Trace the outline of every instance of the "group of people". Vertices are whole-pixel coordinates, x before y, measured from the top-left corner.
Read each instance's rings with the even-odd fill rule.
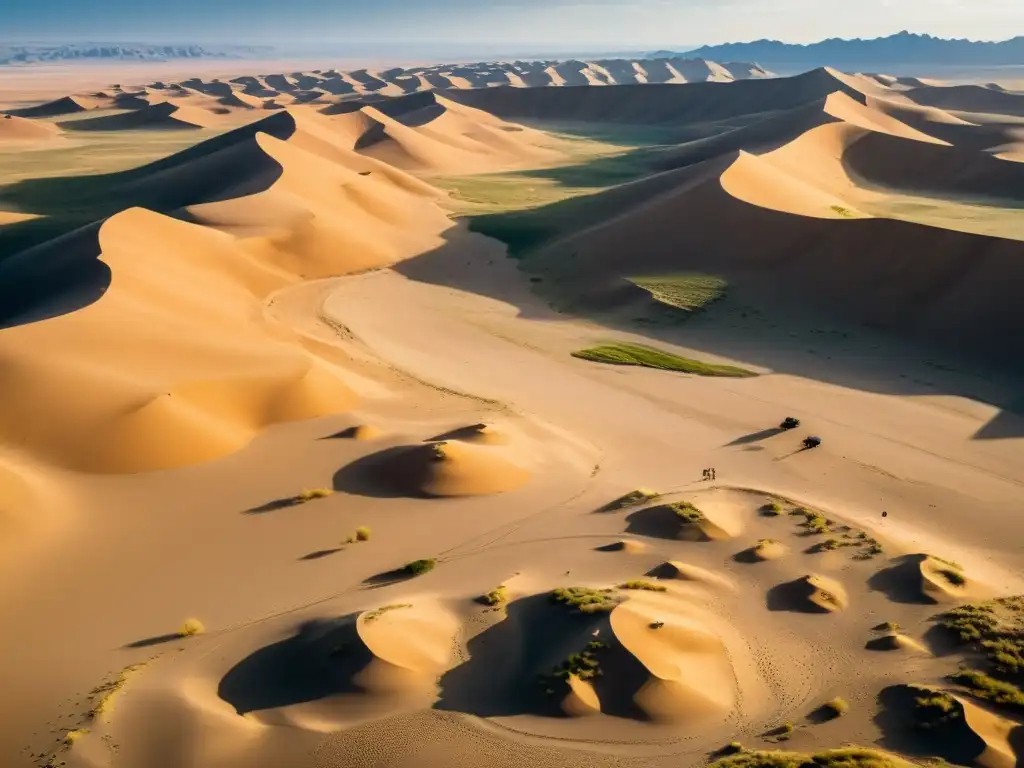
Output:
[[[703,479],[707,481],[708,480],[716,480],[716,470],[713,468],[703,469]]]

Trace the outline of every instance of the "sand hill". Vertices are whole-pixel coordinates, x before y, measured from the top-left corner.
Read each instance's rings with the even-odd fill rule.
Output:
[[[1024,465],[1019,417],[1022,256],[1020,164],[1001,159],[1020,141],[1010,89],[965,90],[921,80],[820,70],[789,79],[767,78],[754,66],[659,58],[484,63],[410,68],[298,71],[90,90],[0,122],[13,135],[74,131],[75,152],[10,152],[0,193],[0,366],[0,609],[13,630],[0,634],[0,668],[11,705],[0,708],[0,764],[18,766],[306,768],[433,765],[558,768],[660,768],[710,761],[718,768],[794,765],[913,768],[925,757],[998,768],[1019,763],[1020,632],[1024,607],[1019,512]],[[156,148],[138,167],[96,174],[104,156]]]

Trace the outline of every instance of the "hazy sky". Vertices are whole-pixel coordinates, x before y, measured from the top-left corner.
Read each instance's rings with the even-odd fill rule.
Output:
[[[905,29],[942,36],[992,40],[1024,35],[1024,0],[779,0],[472,0],[0,0],[0,39],[224,43],[267,43],[291,46],[330,41],[362,47],[382,42],[451,43],[460,49],[496,47],[510,50],[639,49],[770,38],[809,43],[825,37],[875,37]]]

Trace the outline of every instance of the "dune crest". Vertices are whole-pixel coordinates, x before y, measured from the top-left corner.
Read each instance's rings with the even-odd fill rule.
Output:
[[[516,464],[494,448],[477,446],[453,440],[408,447],[388,459],[377,470],[378,479],[406,493],[439,497],[487,495],[511,491],[525,484],[530,479],[530,473]]]
[[[726,647],[720,638],[704,625],[697,614],[689,612],[659,596],[634,596],[614,609],[610,616],[611,627],[617,640],[643,665],[650,677],[643,683],[634,696],[635,703],[652,719],[673,722],[704,717],[730,710],[735,700],[735,682]]]

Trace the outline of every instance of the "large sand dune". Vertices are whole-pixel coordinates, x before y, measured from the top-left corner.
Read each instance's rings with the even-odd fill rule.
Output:
[[[1013,768],[1021,755],[1014,700],[1021,601],[964,605],[1024,591],[1020,557],[1021,426],[1006,404],[1020,392],[1024,240],[978,235],[887,214],[914,203],[1009,217],[1021,204],[1022,165],[992,156],[1015,146],[1014,93],[823,69],[790,79],[767,79],[757,67],[670,58],[549,61],[303,71],[112,88],[0,121],[0,132],[57,135],[56,117],[88,154],[192,127],[194,136],[152,163],[100,177],[36,178],[0,188],[0,276],[6,319],[0,334],[0,610],[11,630],[0,634],[0,669],[11,704],[0,709],[0,763],[77,768],[305,768],[433,765],[559,768],[646,768],[697,764],[739,739],[734,766],[836,764],[804,755],[851,742],[988,768]],[[662,136],[639,149],[544,132],[551,122],[583,133]],[[573,355],[626,342],[649,367],[605,365]],[[961,744],[953,754],[913,726],[928,709]],[[913,768],[910,762],[851,749],[841,760],[852,768]],[[455,221],[443,187],[475,199],[474,233]],[[717,360],[758,375],[716,378]],[[926,681],[892,708],[889,689]],[[524,274],[488,230],[516,248]],[[766,758],[746,749],[781,749],[801,750]]]

